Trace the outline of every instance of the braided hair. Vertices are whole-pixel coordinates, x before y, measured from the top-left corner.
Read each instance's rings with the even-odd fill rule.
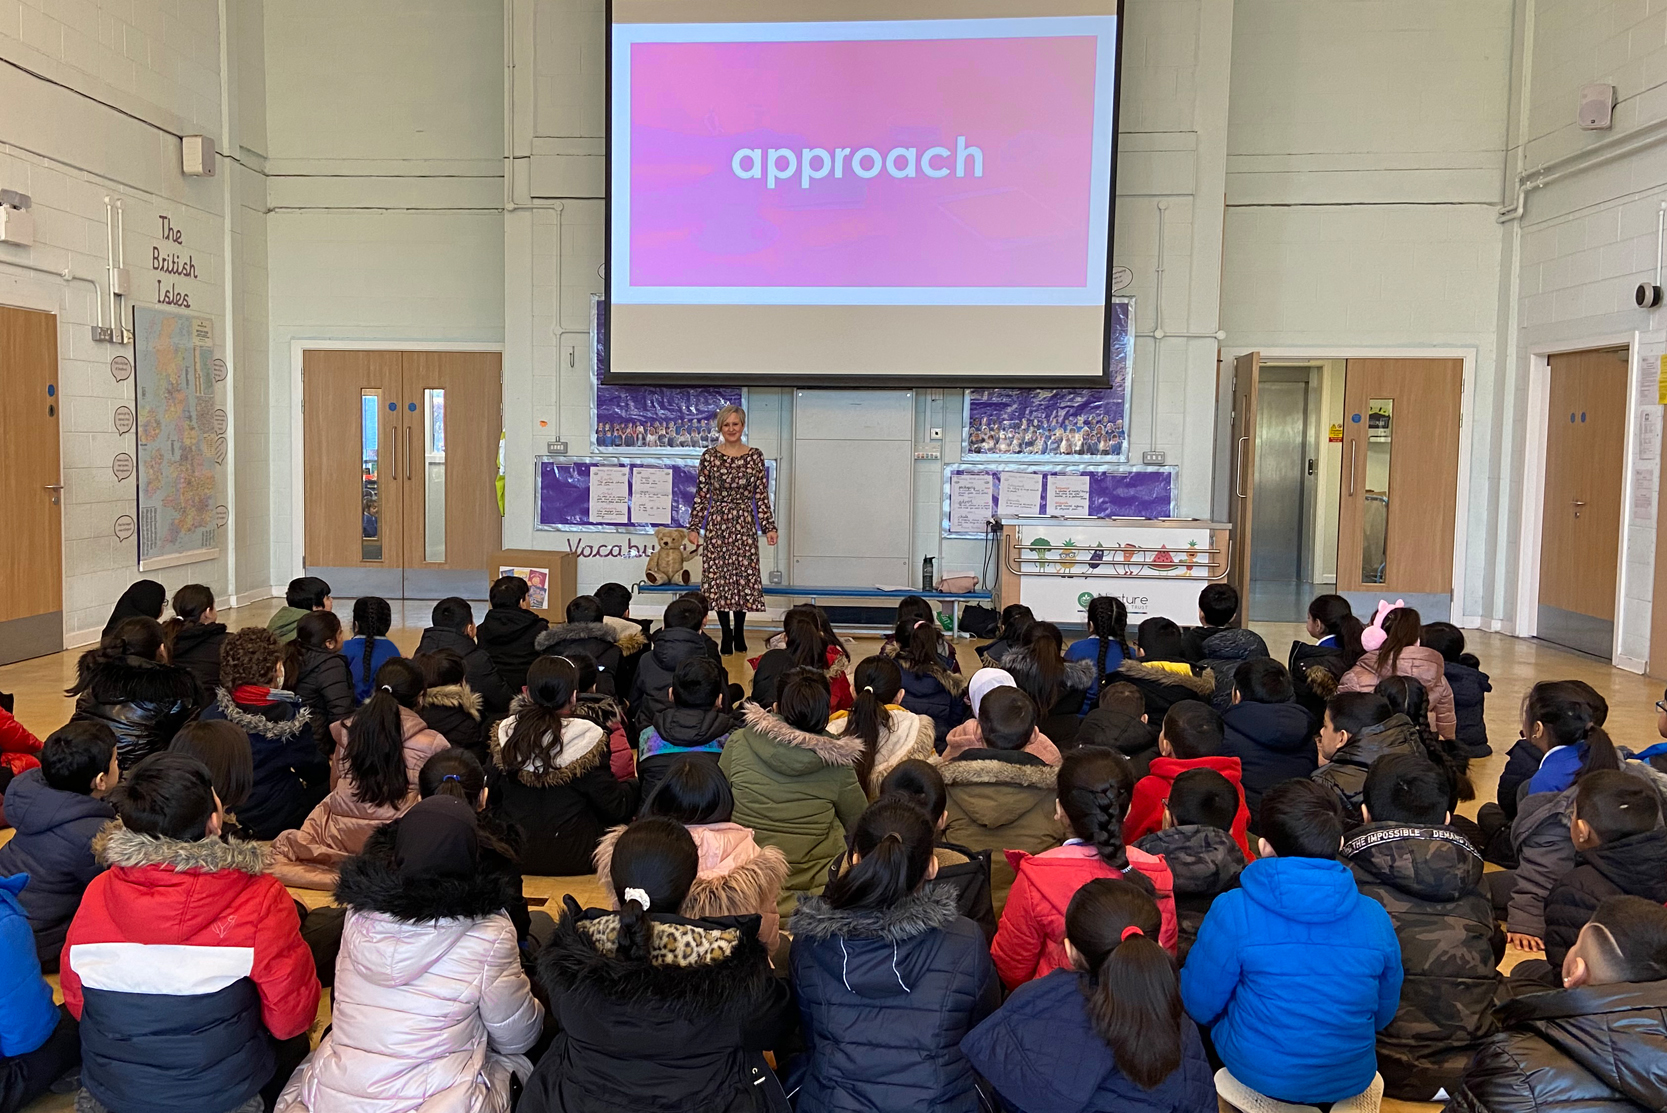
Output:
[[[385,598],[372,596],[362,596],[355,600],[352,615],[352,625],[354,634],[363,638],[362,660],[358,671],[366,678],[371,678],[375,643],[378,637],[386,636],[391,626],[391,606]]]
[[[1114,596],[1098,596],[1090,601],[1086,610],[1086,622],[1091,634],[1098,639],[1098,651],[1096,665],[1096,676],[1102,684],[1106,674],[1106,662],[1110,645],[1114,643],[1119,646],[1125,658],[1134,656],[1127,645],[1127,606],[1121,599]]]
[[[1097,747],[1082,747],[1066,754],[1058,771],[1057,788],[1059,803],[1075,835],[1091,846],[1106,864],[1120,871],[1128,871],[1129,864],[1122,836],[1122,828],[1131,803],[1135,780],[1129,762],[1120,753]]]

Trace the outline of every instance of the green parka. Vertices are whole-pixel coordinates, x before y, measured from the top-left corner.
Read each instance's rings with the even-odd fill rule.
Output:
[[[968,749],[953,760],[938,765],[947,789],[945,841],[973,849],[992,851],[992,896],[998,918],[1016,875],[1004,851],[1021,850],[1035,855],[1060,845],[1065,835],[1055,816],[1057,770],[1028,752],[987,749]]]

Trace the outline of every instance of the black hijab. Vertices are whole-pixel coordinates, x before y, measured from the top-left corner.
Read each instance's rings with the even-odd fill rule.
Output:
[[[146,579],[137,581],[129,586],[119,599],[102,633],[108,636],[120,622],[131,617],[143,617],[160,620],[166,598],[166,590],[162,584]]]

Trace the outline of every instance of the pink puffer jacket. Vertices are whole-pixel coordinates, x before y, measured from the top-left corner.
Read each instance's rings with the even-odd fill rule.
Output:
[[[1457,725],[1453,693],[1444,675],[1445,660],[1438,652],[1418,645],[1403,650],[1399,656],[1393,674],[1417,679],[1424,687],[1429,700],[1429,725],[1442,739],[1456,739]],[[1371,692],[1383,677],[1378,668],[1379,655],[1378,651],[1369,651],[1361,656],[1355,666],[1345,673],[1338,685],[1338,692]]]
[[[761,915],[759,938],[773,949],[780,929],[780,917],[777,908],[779,893],[790,869],[780,848],[758,846],[751,828],[730,822],[686,826],[700,855],[697,877],[678,913],[692,919]],[[616,827],[603,836],[594,857],[599,883],[611,899],[613,892],[610,869],[614,845],[625,827]]]
[[[280,833],[272,843],[273,861],[272,872],[287,886],[324,890],[334,889],[341,862],[360,851],[373,830],[399,817],[418,801],[417,782],[419,773],[429,757],[450,747],[443,735],[429,728],[416,712],[401,707],[401,722],[409,793],[397,807],[371,805],[357,799],[345,759],[348,719],[330,726],[337,744],[331,792],[308,816],[300,829]]]

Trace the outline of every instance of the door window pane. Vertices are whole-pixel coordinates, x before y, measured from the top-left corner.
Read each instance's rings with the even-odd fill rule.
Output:
[[[446,457],[443,389],[424,389],[424,477],[425,485],[424,560],[430,562],[443,562],[446,558],[446,526],[445,515]]]
[[[1386,584],[1387,558],[1387,533],[1389,522],[1393,407],[1393,399],[1369,399],[1367,416],[1366,459],[1362,521],[1363,536],[1361,580],[1367,584]]]
[[[380,499],[379,418],[381,404],[379,391],[363,390],[361,394],[361,559],[368,561],[379,561],[383,559],[383,519]]]

